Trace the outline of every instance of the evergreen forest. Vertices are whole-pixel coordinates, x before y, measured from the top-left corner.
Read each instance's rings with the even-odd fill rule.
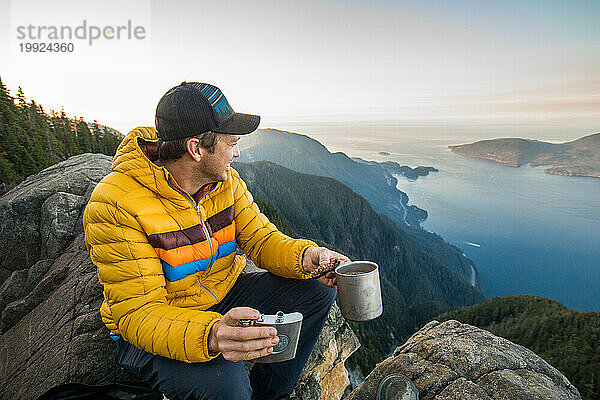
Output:
[[[4,194],[21,182],[28,176],[36,173],[56,163],[78,154],[87,153],[100,153],[113,156],[123,136],[117,131],[99,124],[95,121],[91,123],[85,121],[81,118],[69,118],[63,109],[59,112],[51,111],[47,113],[42,106],[33,100],[27,101],[23,90],[19,87],[17,94],[13,97],[0,78],[0,195]]]

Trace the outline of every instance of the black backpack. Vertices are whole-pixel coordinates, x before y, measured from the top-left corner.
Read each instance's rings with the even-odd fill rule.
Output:
[[[56,386],[52,388],[39,397],[38,400],[163,400],[163,395],[142,384],[130,383],[117,383],[109,382],[96,385],[90,385],[77,382],[73,382]]]

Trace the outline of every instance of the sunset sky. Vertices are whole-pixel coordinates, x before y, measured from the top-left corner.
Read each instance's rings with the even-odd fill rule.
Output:
[[[48,109],[65,109],[68,114],[96,120],[125,132],[138,125],[152,125],[157,101],[166,90],[184,80],[209,82],[221,88],[236,111],[261,114],[261,126],[308,132],[326,125],[377,123],[408,125],[472,124],[503,126],[527,125],[537,130],[548,126],[564,130],[565,140],[600,131],[600,1],[286,1],[237,1],[215,2],[193,1],[66,1],[0,0],[0,77],[14,95],[19,84],[27,94]],[[74,53],[33,54],[20,52],[17,26],[80,26],[85,18],[88,25],[109,26],[131,23],[144,27],[146,37],[142,40],[98,40],[92,45],[77,39]]]

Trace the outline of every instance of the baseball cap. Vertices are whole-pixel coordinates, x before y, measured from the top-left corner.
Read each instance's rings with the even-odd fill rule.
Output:
[[[215,86],[206,83],[190,82],[182,82],[181,84],[170,89],[160,100],[156,108],[155,122],[158,137],[163,140],[181,139],[196,136],[208,131],[228,134],[243,135],[253,132],[259,125],[260,117],[256,115],[238,113],[234,112],[221,90]]]

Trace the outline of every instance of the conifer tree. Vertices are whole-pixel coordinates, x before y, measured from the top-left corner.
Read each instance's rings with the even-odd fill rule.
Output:
[[[0,78],[0,195],[5,193],[28,176],[68,157],[86,152],[100,152],[112,156],[121,140],[120,134],[100,129],[96,120],[92,131],[82,118],[77,119],[69,118],[63,108],[59,114],[52,109],[48,115],[43,108],[33,100],[28,102],[20,85],[16,97],[12,97],[9,91]]]

